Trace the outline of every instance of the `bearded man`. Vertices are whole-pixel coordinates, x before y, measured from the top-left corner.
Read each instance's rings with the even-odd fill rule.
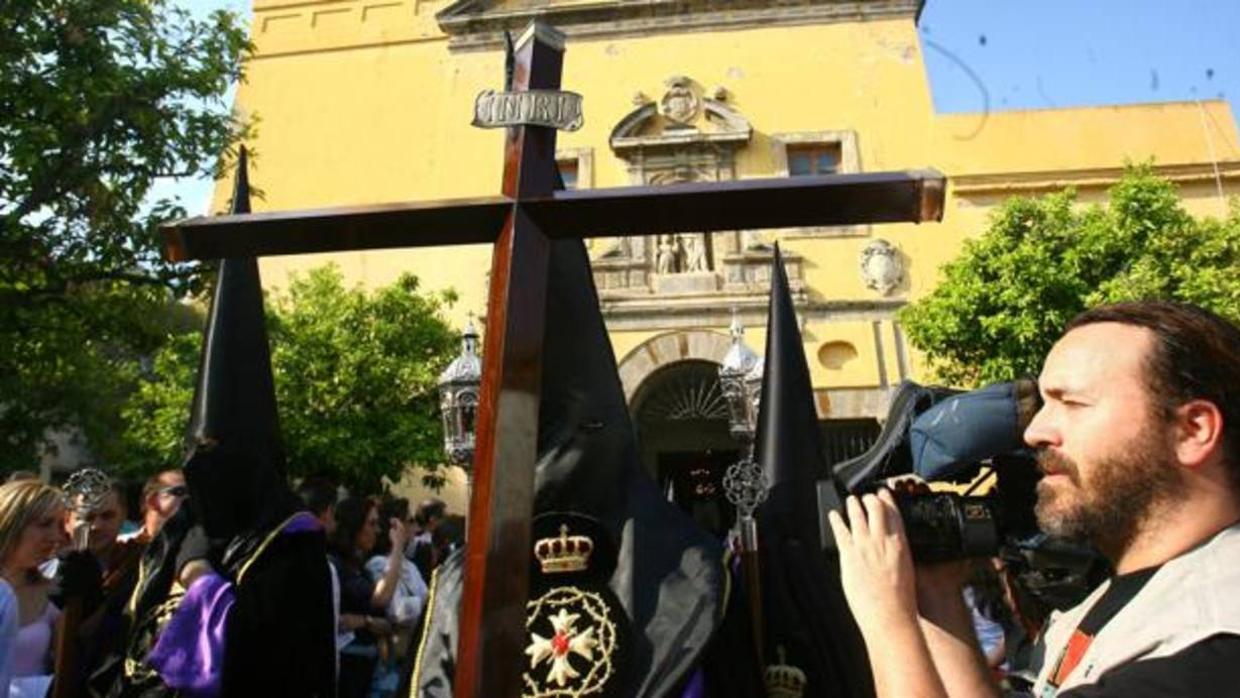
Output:
[[[1240,329],[1207,311],[1181,304],[1144,302],[1098,307],[1076,317],[1048,355],[1038,383],[1045,403],[1024,434],[1027,443],[1038,450],[1042,473],[1036,509],[1039,525],[1050,534],[1087,539],[1111,560],[1117,574],[1076,607],[1053,615],[1040,641],[1034,696],[1068,698],[1235,695],[1240,677]],[[888,492],[847,500],[848,524],[834,511],[829,518],[839,544],[844,589],[866,642],[879,696],[996,696],[1001,694],[983,663],[960,592],[962,565],[914,566],[898,512]]]

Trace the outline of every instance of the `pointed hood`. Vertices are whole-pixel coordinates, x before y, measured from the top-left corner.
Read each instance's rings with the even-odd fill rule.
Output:
[[[763,466],[770,488],[768,497],[761,509],[764,516],[763,528],[773,534],[802,536],[807,544],[818,545],[817,509],[814,491],[815,480],[827,470],[813,391],[800,332],[780,249],[776,244],[773,260],[762,388],[755,442],[755,457]]]
[[[807,673],[807,695],[863,696],[872,694],[864,649],[842,593],[835,563],[821,552],[815,481],[828,471],[805,352],[780,251],[776,245],[773,262],[764,371],[755,445],[755,457],[762,465],[770,485],[767,498],[756,514],[759,528],[767,658],[786,654],[787,662]]]
[[[281,442],[259,272],[255,258],[221,259],[203,339],[203,347],[188,433],[188,455],[184,466],[194,512],[212,539],[225,539],[264,524],[271,504],[282,499],[273,495],[288,489],[284,482],[284,454]],[[231,213],[250,213],[250,200],[246,151],[243,146],[239,156]]]
[[[672,696],[703,656],[723,617],[728,585],[721,545],[669,502],[639,464],[634,433],[609,338],[602,318],[585,247],[580,240],[557,240],[550,243],[534,510],[534,539],[563,520],[591,522],[598,538],[590,565],[602,572],[598,583],[614,598],[627,626],[621,686],[604,691],[601,695]],[[460,590],[460,554],[448,559],[438,570],[430,627],[420,651],[414,689],[418,695],[449,696]],[[537,596],[540,583],[535,580],[530,594]]]

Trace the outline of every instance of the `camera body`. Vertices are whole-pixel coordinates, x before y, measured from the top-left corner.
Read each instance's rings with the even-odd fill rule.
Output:
[[[1000,530],[1000,519],[995,498],[983,496],[967,496],[951,492],[929,492],[925,493],[897,493],[895,497],[908,538],[913,558],[917,563],[936,563],[965,558],[992,557],[998,554],[1003,537]]]
[[[835,465],[833,478],[818,482],[823,547],[832,547],[832,538],[824,517],[827,511],[839,508],[845,493],[862,494],[875,491],[893,480],[906,480],[892,487],[915,561],[934,562],[996,556],[1006,541],[1024,538],[1038,533],[1033,513],[1039,476],[1034,459],[1023,444],[1023,430],[1038,408],[1036,383],[1022,380],[965,392],[903,382],[892,396],[888,418],[874,447],[865,454]],[[983,495],[948,490],[932,491],[924,481],[963,483],[973,482],[985,466],[994,472],[993,486]],[[917,480],[921,484],[907,485],[907,479]]]
[[[950,491],[911,491],[896,489],[893,493],[905,530],[913,558],[917,563],[934,563],[962,559],[997,556],[1009,534],[1004,525],[1003,499],[996,495],[968,495]],[[840,500],[833,483],[821,480],[818,484],[819,509],[824,512],[837,507],[831,503]],[[832,535],[824,515],[820,521],[820,538],[827,548],[832,547]]]

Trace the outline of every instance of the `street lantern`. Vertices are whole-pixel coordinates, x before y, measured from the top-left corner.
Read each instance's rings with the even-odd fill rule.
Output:
[[[449,462],[469,469],[472,463],[475,447],[475,421],[478,407],[482,373],[481,360],[477,352],[478,335],[471,316],[462,337],[462,350],[437,379],[444,430],[444,449]]]
[[[729,409],[729,425],[731,436],[744,444],[749,445],[753,440],[756,431],[758,395],[761,389],[762,359],[744,343],[744,328],[734,308],[730,329],[732,343],[719,368],[720,387]],[[756,383],[753,377],[756,371]]]

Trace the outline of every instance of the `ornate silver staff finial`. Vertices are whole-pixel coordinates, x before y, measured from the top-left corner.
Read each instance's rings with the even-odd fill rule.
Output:
[[[67,506],[77,514],[80,523],[73,532],[74,547],[78,550],[84,550],[88,548],[90,525],[84,520],[101,506],[111,487],[111,479],[103,472],[94,468],[83,468],[72,473],[62,488],[67,500]]]
[[[723,480],[723,484],[728,501],[735,506],[742,520],[752,518],[754,512],[766,498],[768,486],[767,479],[760,464],[750,457],[744,457],[727,468]]]

